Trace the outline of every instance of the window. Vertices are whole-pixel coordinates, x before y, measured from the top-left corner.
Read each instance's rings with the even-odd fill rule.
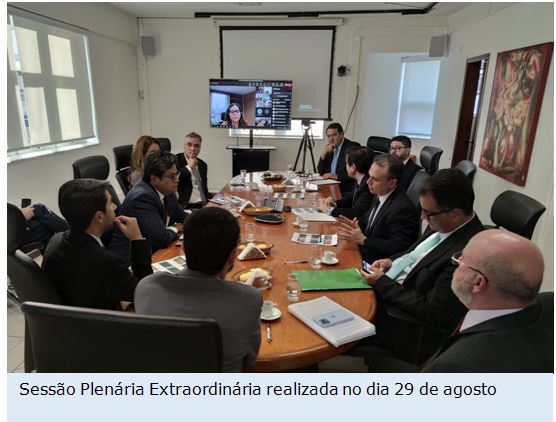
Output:
[[[253,136],[256,138],[300,138],[303,136],[304,132],[303,128],[301,124],[301,120],[291,120],[291,128],[289,131],[285,130],[253,130]],[[320,120],[315,120],[311,126],[311,130],[314,139],[323,139],[323,133],[324,121]],[[229,129],[229,137],[249,137],[249,129]]]
[[[402,70],[400,94],[396,132],[400,135],[405,135],[411,138],[417,138],[430,139],[432,131],[433,118],[436,96],[440,64],[440,60],[432,60],[424,58],[406,58],[402,60]]]
[[[48,20],[17,12],[8,14],[8,65],[7,78],[8,162],[35,156],[97,143],[91,75],[89,65],[87,36],[80,32],[55,24]]]

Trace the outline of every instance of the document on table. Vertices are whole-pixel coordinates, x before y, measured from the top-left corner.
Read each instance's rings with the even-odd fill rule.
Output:
[[[320,179],[318,180],[311,180],[311,183],[318,186],[321,185],[326,185],[339,184],[342,182],[332,179]]]
[[[291,240],[296,243],[309,244],[316,244],[328,246],[336,246],[338,242],[338,235],[326,235],[316,234],[302,233],[294,232]]]
[[[293,213],[302,217],[307,221],[324,222],[333,222],[337,220],[335,218],[319,211],[318,209],[314,208],[292,208],[292,213]]]
[[[288,311],[336,347],[354,341],[376,334],[376,330],[374,325],[328,298],[326,295],[315,299],[288,305]],[[319,316],[324,315],[328,315],[336,311],[343,314],[348,313],[354,318],[328,327],[322,327],[317,321]]]
[[[167,260],[152,264],[153,271],[156,272],[161,271],[170,273],[175,274],[184,269],[186,264],[185,255],[181,255]]]

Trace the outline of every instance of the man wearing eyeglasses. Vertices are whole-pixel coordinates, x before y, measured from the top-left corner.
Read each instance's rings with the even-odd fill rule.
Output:
[[[367,282],[373,285],[378,299],[378,309],[375,320],[375,324],[379,333],[373,341],[389,348],[396,353],[402,353],[405,337],[409,331],[409,327],[385,313],[388,306],[393,306],[407,312],[425,322],[441,329],[447,334],[456,326],[467,310],[451,290],[451,280],[455,269],[451,259],[454,253],[463,249],[471,237],[482,230],[482,225],[473,210],[474,192],[469,180],[459,169],[444,169],[438,171],[425,182],[420,192],[421,218],[428,223],[428,228],[419,240],[402,253],[372,263],[373,274],[362,273]],[[421,353],[421,362],[427,358],[439,347],[446,335],[430,329],[425,331]]]
[[[415,175],[422,167],[418,165],[412,160],[410,159],[411,147],[411,140],[408,136],[400,135],[392,138],[389,147],[389,153],[398,157],[403,161],[404,165],[402,176],[399,185],[403,190],[407,191],[408,188]]]
[[[198,209],[205,205],[212,196],[208,191],[207,180],[207,175],[208,167],[205,161],[198,157],[200,153],[202,144],[202,139],[200,135],[194,131],[185,136],[184,145],[184,156],[186,160],[186,166],[180,170],[178,186],[179,203],[189,209]]]
[[[134,185],[126,196],[122,206],[122,213],[136,218],[144,237],[150,240],[154,252],[158,249],[167,247],[171,243],[178,239],[178,235],[182,230],[182,224],[186,216],[184,210],[179,205],[175,194],[178,186],[178,173],[176,165],[176,158],[172,153],[165,151],[157,151],[145,157],[142,180]],[[112,251],[120,256],[129,259],[129,244],[119,229],[116,229],[109,247]]]

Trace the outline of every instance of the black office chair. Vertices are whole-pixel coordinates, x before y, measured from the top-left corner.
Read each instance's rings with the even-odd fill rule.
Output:
[[[472,161],[468,160],[463,160],[459,162],[458,162],[455,167],[456,168],[460,169],[469,179],[472,184],[477,168],[476,166]]]
[[[12,204],[8,204],[7,247],[7,274],[17,296],[11,298],[18,303],[22,303],[26,301],[38,301],[50,303],[63,304],[65,303],[57,289],[44,272],[34,261],[33,259],[19,249],[24,239],[25,233],[25,220],[22,214],[18,208]],[[24,357],[25,371],[30,372],[35,368],[32,348],[28,329],[26,324],[25,330],[24,351]]]
[[[108,179],[110,167],[108,159],[100,154],[79,159],[72,163],[74,179],[90,178],[104,181]],[[109,184],[108,190],[112,198],[112,201],[118,206],[118,210],[121,207],[121,203],[115,190],[111,184]]]
[[[34,352],[37,372],[84,373],[114,372],[135,373],[221,372],[222,367],[222,344],[220,328],[214,320],[140,315],[124,312],[91,309],[31,302],[24,302],[22,308],[29,329]]]
[[[544,205],[534,199],[527,196],[521,193],[510,190],[507,190],[499,195],[495,200],[491,208],[490,217],[497,228],[502,227],[512,232],[527,238],[531,239],[536,225],[540,217],[546,209]],[[491,228],[494,226],[486,226],[485,227]]]
[[[417,210],[421,211],[420,200],[419,202],[420,192],[422,187],[425,182],[431,175],[424,169],[417,172],[411,182],[406,192],[409,198]]]
[[[439,165],[439,161],[443,151],[442,149],[434,146],[426,146],[421,149],[420,155],[420,164],[430,175],[434,175],[438,169]]]
[[[125,196],[131,188],[131,186],[128,178],[129,176],[129,169],[131,161],[131,156],[133,147],[132,143],[128,145],[119,146],[113,148],[115,163],[116,172],[115,176]]]
[[[382,153],[388,153],[389,151],[389,146],[391,139],[389,138],[378,136],[369,136],[368,140],[367,141],[367,147],[372,148],[375,152]]]
[[[176,165],[179,172],[180,170],[187,166],[187,161],[183,152],[176,154]]]
[[[159,141],[160,147],[161,150],[171,152],[171,140],[170,142],[169,138],[155,138]]]

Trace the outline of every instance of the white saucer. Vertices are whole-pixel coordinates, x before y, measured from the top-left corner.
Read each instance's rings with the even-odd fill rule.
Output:
[[[260,319],[263,320],[270,321],[278,319],[281,315],[281,311],[280,310],[275,308],[272,316],[266,317],[261,314]]]
[[[334,265],[338,263],[339,261],[339,260],[336,256],[334,259],[329,261],[322,259],[321,260],[322,263],[326,265]]]

